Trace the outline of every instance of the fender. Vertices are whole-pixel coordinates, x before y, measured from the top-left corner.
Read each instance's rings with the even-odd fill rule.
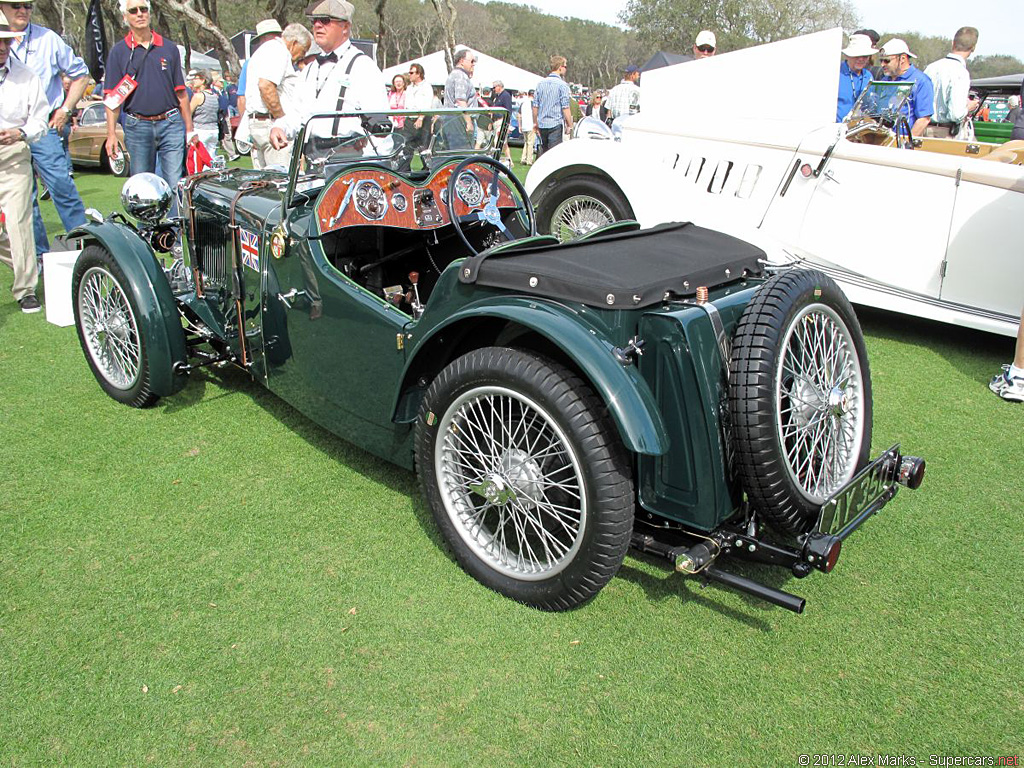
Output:
[[[601,178],[622,193],[633,212],[636,219],[644,229],[668,221],[691,220],[690,206],[680,206],[680,188],[674,188],[668,194],[665,186],[651,181],[664,178],[668,170],[658,157],[649,157],[637,152],[636,143],[581,138],[563,143],[540,157],[529,171],[525,186],[535,208],[553,184],[574,175],[589,175]]]
[[[175,365],[187,363],[187,352],[182,324],[171,289],[149,245],[131,228],[123,224],[109,221],[101,223],[89,222],[69,232],[68,238],[81,238],[84,245],[95,244],[103,246],[112,256],[128,280],[139,314],[140,331],[148,347],[152,391],[161,396],[170,396],[181,390],[187,380],[186,375],[175,373]]]
[[[611,354],[615,345],[606,337],[600,327],[589,323],[570,308],[535,298],[503,296],[499,302],[484,302],[473,304],[450,316],[442,323],[429,329],[410,352],[393,405],[393,416],[396,421],[412,421],[419,405],[406,402],[425,356],[428,361],[438,345],[432,342],[446,330],[465,323],[479,324],[480,320],[491,319],[512,322],[540,334],[564,352],[581,370],[609,410],[627,449],[638,454],[659,455],[667,452],[669,445],[668,433],[652,393],[635,365],[623,366]],[[480,346],[485,346],[494,340],[481,340]]]

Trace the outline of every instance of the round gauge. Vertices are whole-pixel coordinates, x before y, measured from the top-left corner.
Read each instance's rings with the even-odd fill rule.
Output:
[[[365,218],[374,221],[382,219],[387,212],[388,204],[387,198],[382,188],[375,180],[365,179],[357,182],[354,194],[356,210]]]
[[[456,183],[456,191],[460,199],[470,207],[476,207],[482,203],[484,199],[484,190],[482,185],[478,178],[471,172],[467,170],[460,174]]]
[[[443,187],[441,191],[440,195],[442,203],[446,205],[448,204],[448,191],[447,187]]]
[[[401,193],[395,193],[391,199],[391,206],[398,212],[404,212],[407,208],[407,198]]]

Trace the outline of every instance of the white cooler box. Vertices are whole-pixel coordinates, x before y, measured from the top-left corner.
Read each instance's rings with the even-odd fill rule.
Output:
[[[74,324],[74,315],[71,288],[73,270],[81,250],[51,252],[43,254],[44,296],[44,303],[47,321],[58,326],[69,326]]]

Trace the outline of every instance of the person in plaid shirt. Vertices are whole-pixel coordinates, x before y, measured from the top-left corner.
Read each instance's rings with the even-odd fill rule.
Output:
[[[639,111],[640,91],[638,84],[640,77],[640,71],[635,65],[630,65],[625,68],[623,80],[610,91],[605,101],[605,105],[609,114],[609,121],[621,116],[634,114]]]

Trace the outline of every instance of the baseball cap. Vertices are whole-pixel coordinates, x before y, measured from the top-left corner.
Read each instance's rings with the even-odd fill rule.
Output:
[[[906,54],[911,58],[918,58],[909,49],[908,45],[904,40],[897,38],[893,38],[882,47],[881,51],[883,56],[893,56],[902,54]]]
[[[625,74],[632,74],[641,71],[637,66],[631,64],[627,66],[623,70]]]
[[[695,43],[696,46],[708,45],[713,48],[717,47],[716,37],[714,33],[708,30],[702,30],[697,36]]]

